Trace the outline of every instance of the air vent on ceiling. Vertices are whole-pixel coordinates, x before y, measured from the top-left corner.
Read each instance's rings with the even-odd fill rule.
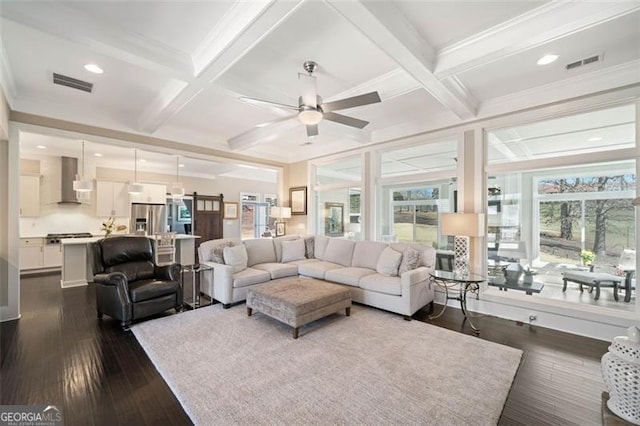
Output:
[[[91,93],[93,87],[93,83],[91,83],[80,80],[67,76],[55,73],[53,73],[53,83],[79,90]]]
[[[586,65],[601,61],[603,55],[599,54],[601,55],[595,55],[570,63],[565,66],[566,70],[570,70]]]

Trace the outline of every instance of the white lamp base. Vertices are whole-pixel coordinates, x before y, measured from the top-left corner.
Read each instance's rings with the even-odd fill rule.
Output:
[[[454,273],[459,274],[469,274],[469,237],[465,236],[454,236]]]

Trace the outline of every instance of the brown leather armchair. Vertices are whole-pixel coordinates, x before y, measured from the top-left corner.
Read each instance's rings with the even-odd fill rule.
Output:
[[[183,304],[183,294],[179,279],[181,265],[176,263],[164,266],[158,266],[154,263],[153,244],[149,238],[137,236],[122,236],[102,239],[91,244],[91,250],[94,278],[96,289],[97,315],[99,319],[105,314],[120,320],[123,329],[128,330],[132,321],[162,312],[172,308],[179,312]]]

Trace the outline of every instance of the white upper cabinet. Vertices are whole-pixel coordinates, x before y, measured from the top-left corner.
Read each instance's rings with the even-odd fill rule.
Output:
[[[129,195],[127,191],[127,184],[120,182],[98,181],[96,187],[96,216],[101,217],[128,217],[130,213],[129,202]]]
[[[142,203],[165,204],[167,197],[166,190],[166,185],[156,184],[147,184],[143,184],[144,188],[144,192],[140,194],[131,195],[131,203]]]
[[[25,217],[34,217],[40,215],[40,177],[36,175],[22,175],[20,178],[20,216]]]

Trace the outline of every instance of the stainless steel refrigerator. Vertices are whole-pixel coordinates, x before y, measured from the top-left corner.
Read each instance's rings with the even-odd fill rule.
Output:
[[[166,232],[167,224],[167,208],[165,204],[132,203],[131,207],[130,232],[141,235],[151,235],[160,234]]]

